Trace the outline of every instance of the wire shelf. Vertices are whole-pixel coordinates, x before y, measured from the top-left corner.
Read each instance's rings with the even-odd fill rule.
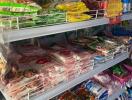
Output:
[[[67,17],[68,15],[68,13],[64,13],[66,12],[62,13],[58,13],[48,14],[36,15],[30,16],[32,15],[19,17],[5,16],[1,16],[0,19],[0,32],[10,31],[11,30],[18,30],[28,28],[43,27],[56,25],[61,24],[70,23],[72,22],[69,22]],[[92,10],[88,12],[87,11],[87,15],[90,15],[91,16],[90,20],[95,19],[102,17],[104,17],[104,14],[105,10],[101,9],[99,10]],[[80,15],[81,14],[76,14],[76,17],[79,17]],[[87,20],[83,20],[81,21],[85,21]],[[54,18],[52,17],[55,16]]]

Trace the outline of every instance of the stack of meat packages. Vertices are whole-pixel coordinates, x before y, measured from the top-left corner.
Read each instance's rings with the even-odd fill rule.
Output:
[[[9,97],[13,97],[13,100],[18,100],[21,98],[26,98],[29,96],[33,96],[45,91],[65,81],[69,81],[81,74],[87,72],[92,69],[93,69],[94,64],[94,60],[92,60],[92,59],[94,55],[92,53],[76,47],[70,46],[65,47],[57,45],[52,46],[48,49],[44,50],[38,47],[31,45],[25,45],[23,46],[16,46],[14,50],[16,50],[11,52],[10,51],[9,57],[10,65],[10,69],[8,73],[6,74],[5,79],[5,92],[6,92],[11,96]]]
[[[58,61],[64,65],[65,69],[65,74],[67,75],[65,75],[67,78],[67,80],[73,79],[80,74],[88,71],[93,68],[94,64],[94,61],[92,59],[93,55],[89,52],[85,51],[82,49],[70,46],[65,47],[56,45],[52,47],[50,53],[55,60]]]
[[[8,56],[9,61],[10,61],[8,65],[9,69],[8,73],[5,75],[4,86],[5,86],[4,91],[6,93],[10,96],[11,100],[25,100],[26,97],[27,99],[29,95],[32,95],[40,91],[41,90],[43,90],[48,87],[45,87],[46,83],[45,85],[46,81],[48,85],[48,82],[46,77],[44,78],[42,73],[39,73],[39,67],[43,66],[42,65],[37,63],[38,62],[44,57],[47,57],[46,52],[42,49],[32,45],[28,45],[24,46],[19,46],[15,47],[16,51],[11,51],[9,54],[9,58]]]

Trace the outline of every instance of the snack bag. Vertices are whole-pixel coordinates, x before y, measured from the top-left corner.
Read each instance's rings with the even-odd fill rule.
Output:
[[[24,4],[21,4],[13,2],[0,2],[0,15],[7,16],[21,16],[28,15],[37,14],[37,12],[42,8],[37,7]]]
[[[108,3],[106,10],[106,17],[111,18],[109,20],[110,24],[115,24],[120,23],[120,16],[122,13],[123,8],[121,0],[108,0],[108,1],[107,5]]]
[[[108,90],[102,86],[98,83],[92,80],[88,80],[85,84],[84,87],[85,85],[85,87],[88,91],[93,93],[98,100],[107,100],[108,96]]]

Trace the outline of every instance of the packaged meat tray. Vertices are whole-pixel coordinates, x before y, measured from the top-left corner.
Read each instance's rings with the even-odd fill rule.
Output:
[[[52,86],[56,85],[57,84],[66,80],[67,79],[66,74],[67,76],[68,72],[64,66],[64,65],[61,64],[56,61],[50,57],[45,55],[44,57],[39,58],[32,62],[31,61],[31,66],[39,71],[39,73],[43,73],[44,75],[48,75],[47,76],[50,81]],[[59,78],[60,77],[62,78]],[[56,82],[53,82],[54,81]]]
[[[58,60],[64,64],[68,64],[69,63],[74,64],[76,60],[75,61],[74,56],[75,54],[73,52],[62,46],[58,46],[56,45],[52,47],[51,48],[51,52],[50,52],[53,57],[57,60]]]
[[[52,55],[53,55],[55,59],[58,59],[59,57],[59,61],[61,61],[67,69],[66,72],[70,73],[68,71],[69,69],[71,75],[71,70],[72,72],[73,73],[77,73],[74,75],[78,75],[84,72],[88,72],[89,70],[93,69],[94,64],[94,60],[93,58],[94,54],[92,54],[89,52],[83,49],[79,48],[69,45],[69,46],[65,48],[61,48],[61,51],[63,51],[63,54],[60,53],[60,50],[57,51],[55,55],[52,51],[51,54]],[[66,65],[70,65],[70,69],[69,66]],[[65,53],[68,52],[70,53]]]
[[[90,64],[92,68],[92,65],[94,65],[94,56],[96,55],[95,52],[89,50],[85,50],[85,49],[79,46],[71,45],[69,45],[68,48],[70,50],[75,54],[74,57],[74,58],[76,61],[76,63],[83,63],[85,65],[89,65]]]
[[[93,60],[93,58],[95,54],[94,55],[95,52],[94,51],[86,50],[83,48],[79,46],[70,45],[72,46],[70,46],[69,44],[68,49],[70,50],[75,54],[74,57],[76,60],[77,61],[82,61],[88,59],[86,60],[90,59],[88,60]]]
[[[94,66],[94,60],[91,64],[91,62],[84,61],[86,62],[81,63],[80,61],[81,65],[80,63],[78,70],[79,71],[78,74],[83,74],[92,70]]]
[[[33,70],[24,70],[26,71],[21,71],[16,73],[14,77],[10,78],[9,77],[11,74],[11,73],[8,75],[8,82],[5,86],[4,92],[8,94],[12,99],[13,100],[20,100],[22,98],[28,98],[28,94],[33,93],[31,92],[35,92],[39,89],[40,90],[44,88],[43,85],[43,80],[40,79],[37,74],[37,71]]]

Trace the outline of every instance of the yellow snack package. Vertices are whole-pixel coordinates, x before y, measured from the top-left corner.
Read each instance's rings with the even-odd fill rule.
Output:
[[[59,4],[56,6],[56,9],[65,11],[76,12],[76,11],[79,12],[77,11],[83,12],[85,12],[89,11],[89,10],[83,2],[65,2],[67,3]]]
[[[89,20],[91,17],[90,15],[84,14],[67,14],[67,21],[70,22],[77,22]]]
[[[108,0],[108,4],[106,10],[106,16],[109,17],[113,17],[120,16],[122,12],[123,8],[121,0]]]

